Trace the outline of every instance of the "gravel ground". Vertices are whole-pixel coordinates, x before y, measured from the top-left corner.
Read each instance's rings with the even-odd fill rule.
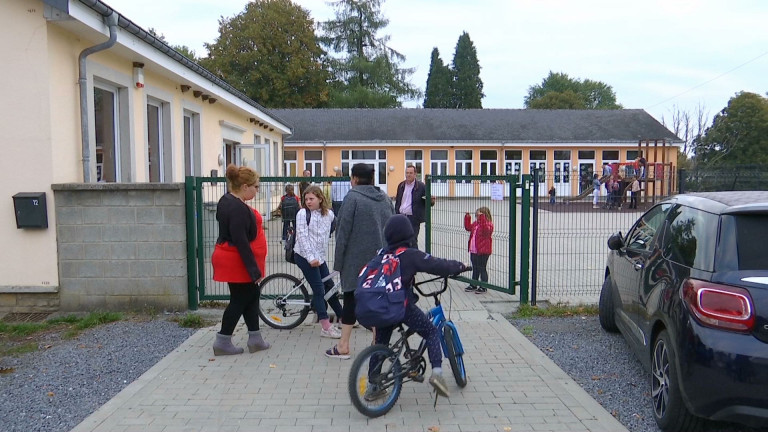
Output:
[[[650,395],[650,375],[635,357],[620,334],[610,334],[601,329],[597,315],[584,317],[513,319],[509,321],[583,388],[592,397],[611,413],[631,432],[659,432],[653,417],[652,402]],[[709,422],[704,431],[715,432],[758,432],[758,430],[728,423]]]
[[[84,332],[75,339],[61,340],[58,334],[47,334],[38,339],[41,350],[16,357],[0,357],[0,366],[14,368],[13,372],[0,374],[0,430],[4,432],[28,432],[41,431],[50,432],[69,431],[188,338],[195,330],[181,327],[176,323],[160,319],[150,321],[122,321],[106,325]]]
[[[177,323],[157,319],[149,322],[121,321],[90,330],[71,340],[61,340],[58,334],[49,334],[39,338],[40,351],[16,357],[0,358],[0,367],[14,367],[13,373],[0,374],[0,432],[69,431],[188,338],[196,330],[179,327]],[[658,432],[651,407],[649,376],[632,354],[621,336],[601,331],[597,317],[589,317],[513,319],[512,323],[602,405],[632,432]],[[730,424],[711,423],[706,430],[712,432],[757,432],[757,430]]]

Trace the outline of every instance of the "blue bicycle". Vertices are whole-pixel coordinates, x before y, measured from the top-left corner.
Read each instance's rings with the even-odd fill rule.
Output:
[[[426,341],[422,340],[416,349],[412,348],[407,339],[416,332],[406,328],[402,323],[394,327],[401,335],[395,342],[386,345],[372,345],[361,351],[351,366],[348,384],[348,390],[352,403],[360,413],[371,418],[385,415],[398,400],[404,382],[412,381],[423,382],[427,366],[424,356],[426,349]],[[449,277],[439,276],[414,284],[414,287],[422,297],[433,297],[435,306],[428,311],[428,317],[438,329],[444,355],[448,359],[457,384],[462,388],[467,385],[467,377],[463,357],[464,351],[456,326],[445,314],[440,301],[440,295],[447,290]],[[442,289],[429,293],[423,292],[419,286],[442,279]],[[471,271],[470,267],[463,271]]]

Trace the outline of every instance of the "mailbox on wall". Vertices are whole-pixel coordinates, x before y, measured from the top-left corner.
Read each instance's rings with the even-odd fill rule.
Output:
[[[48,228],[46,196],[45,192],[27,192],[25,193],[18,193],[13,196],[17,228]]]

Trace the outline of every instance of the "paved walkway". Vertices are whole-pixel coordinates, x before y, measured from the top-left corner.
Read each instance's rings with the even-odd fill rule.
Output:
[[[465,359],[469,382],[463,390],[455,386],[447,360],[442,363],[452,395],[450,399],[441,398],[433,409],[434,396],[428,383],[406,383],[395,407],[382,418],[369,419],[356,411],[347,395],[347,378],[351,361],[326,358],[321,352],[335,341],[319,337],[317,325],[302,325],[290,331],[278,331],[263,325],[262,330],[274,347],[264,352],[214,358],[211,347],[217,327],[202,329],[75,428],[73,432],[98,431],[125,432],[219,431],[298,432],[380,432],[413,431],[436,432],[469,431],[627,431],[624,427],[499,314],[488,310],[512,310],[508,295],[494,292],[481,296],[466,293],[457,285],[452,287],[452,319],[457,323],[466,352]],[[352,347],[357,353],[370,343],[371,333],[360,327],[353,332]],[[233,337],[237,345],[245,347],[247,334],[241,323]],[[442,301],[447,311],[450,298],[446,293]]]

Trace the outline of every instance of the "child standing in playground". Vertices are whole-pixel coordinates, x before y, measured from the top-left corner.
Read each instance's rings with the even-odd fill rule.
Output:
[[[556,190],[553,184],[551,186],[548,192],[550,205],[551,204],[555,204],[556,200]]]
[[[487,262],[492,252],[492,244],[493,224],[489,208],[485,207],[479,207],[475,213],[476,219],[473,223],[470,213],[466,213],[464,219],[464,228],[471,233],[468,244],[468,249],[470,253],[471,263],[473,268],[472,279],[483,282],[488,282]],[[470,285],[465,288],[465,291],[480,294],[486,293],[487,289],[481,286]]]
[[[599,203],[601,183],[598,174],[594,174],[593,177],[592,185],[594,190],[593,195],[593,209],[599,208],[598,203]]]

